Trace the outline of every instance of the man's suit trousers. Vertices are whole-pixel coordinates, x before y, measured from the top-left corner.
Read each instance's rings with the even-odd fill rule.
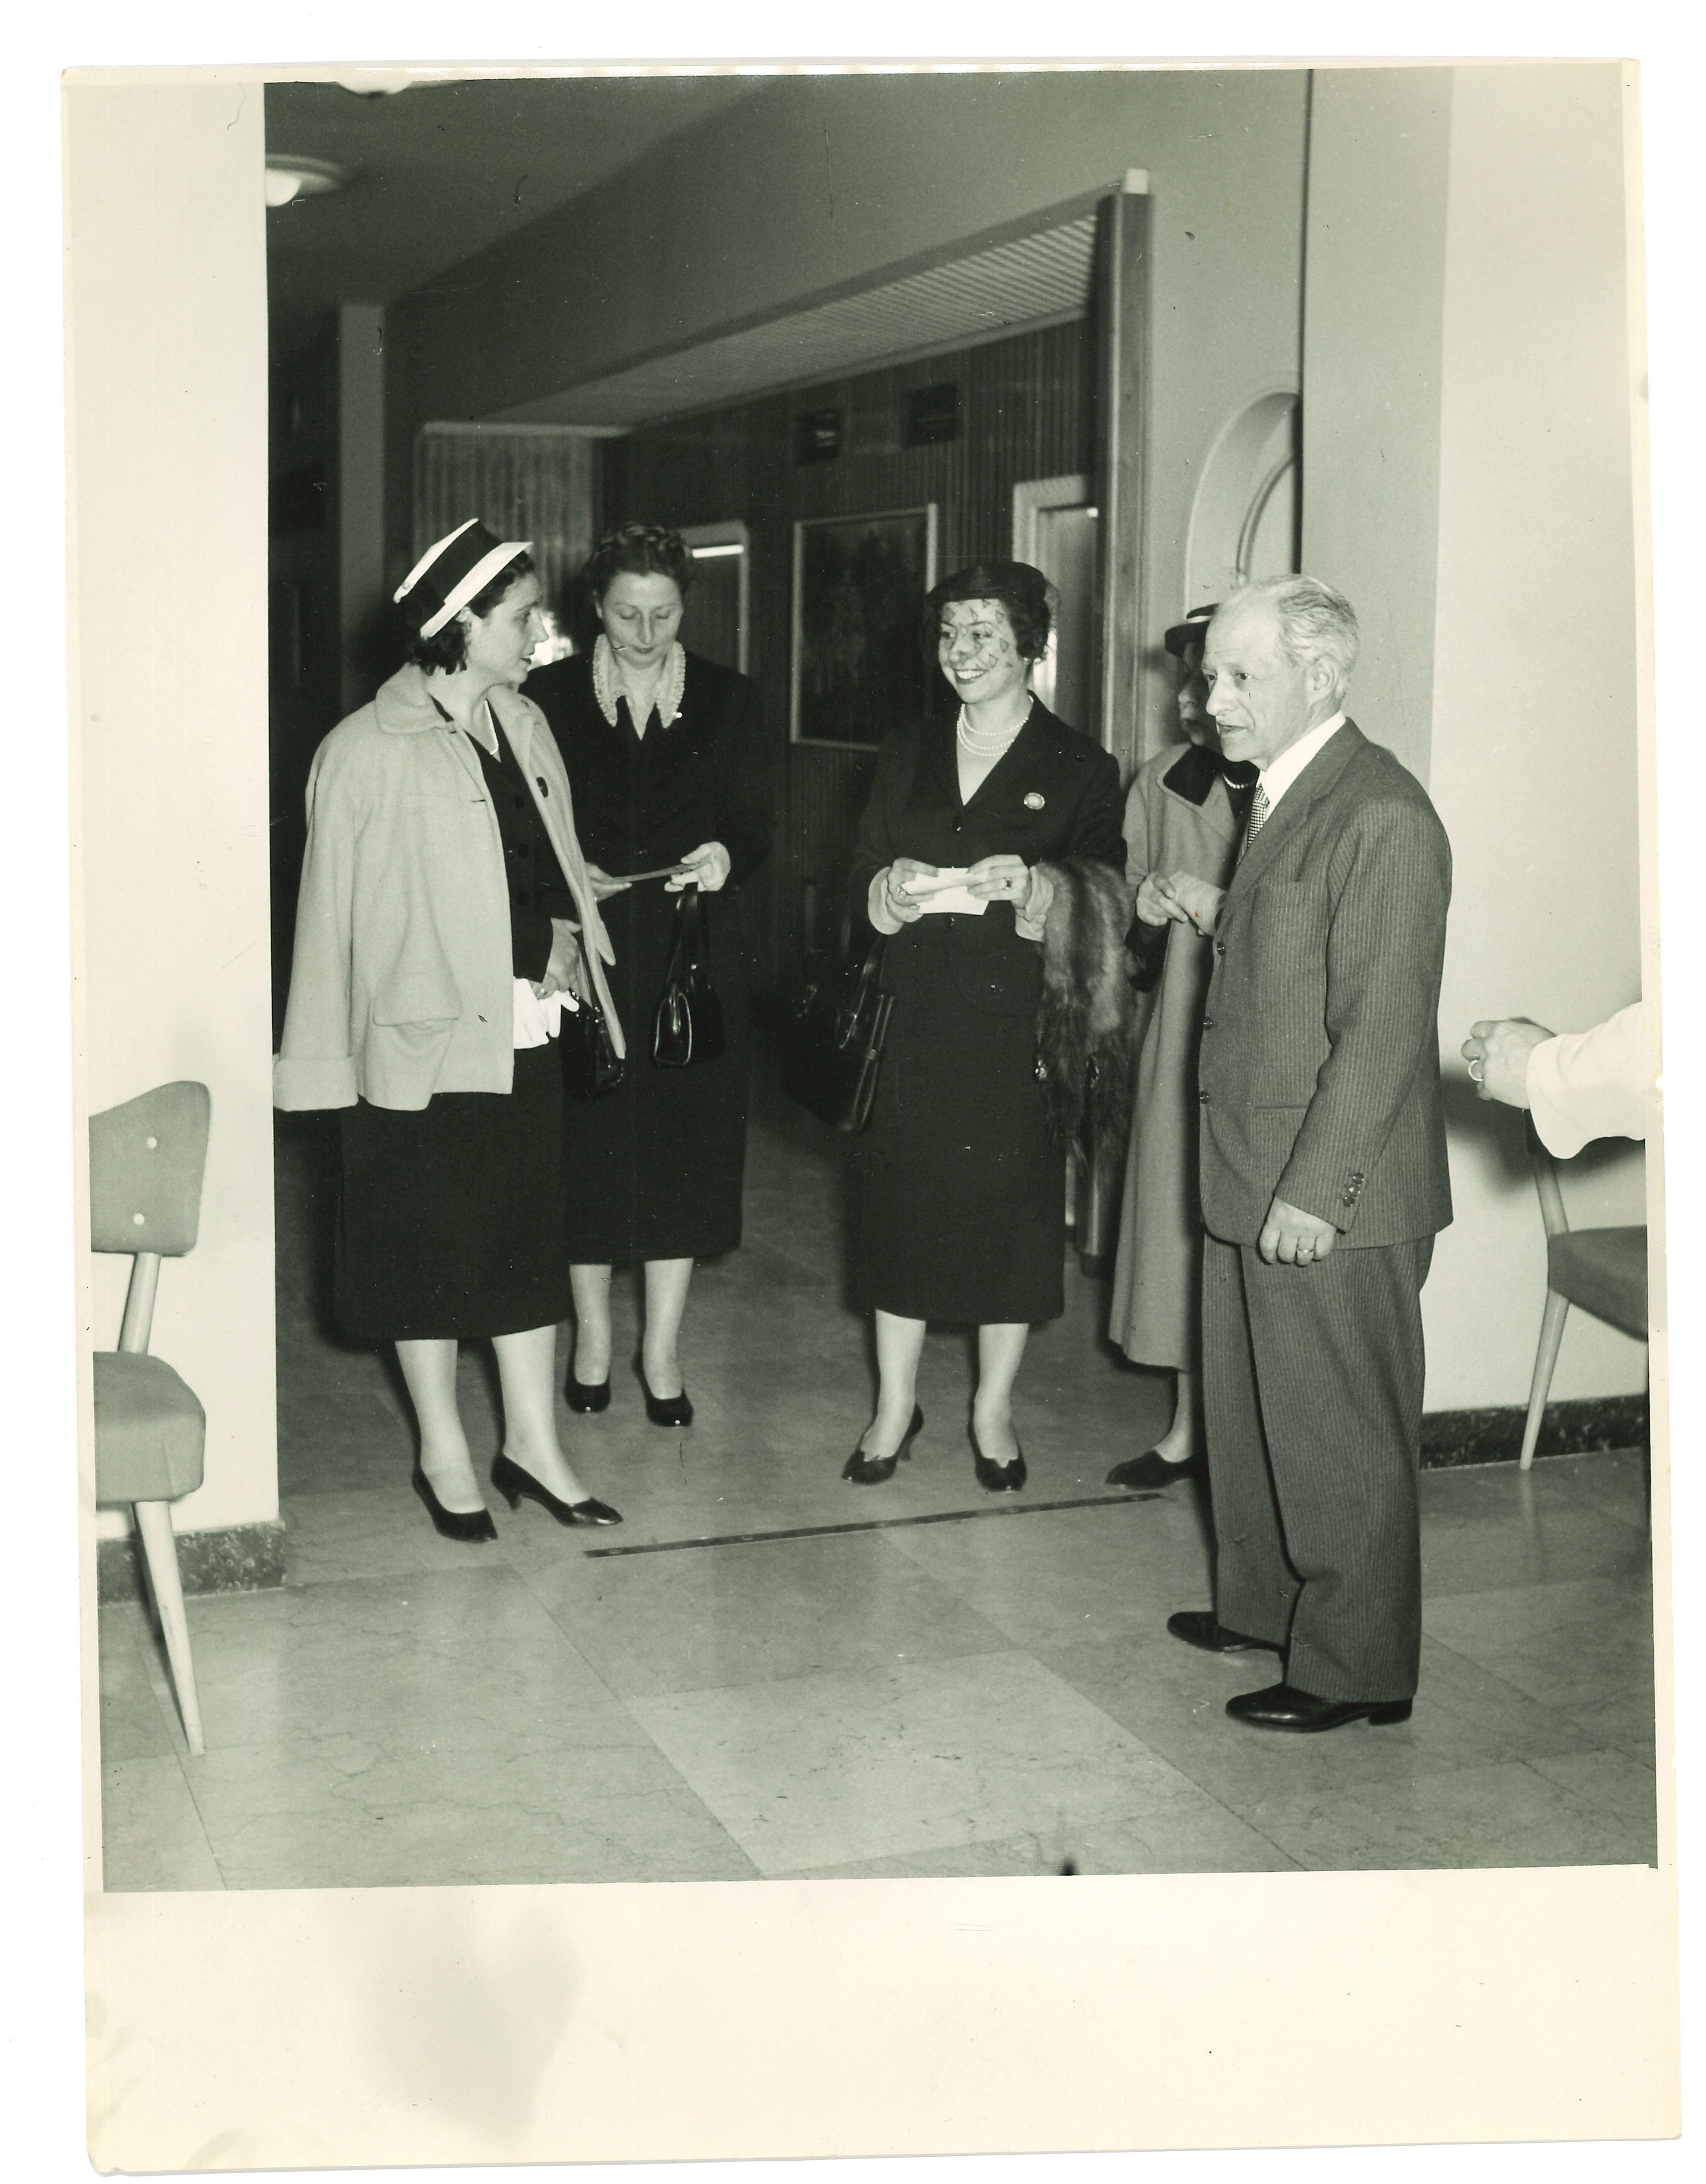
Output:
[[[1202,1280],[1204,1407],[1217,1558],[1216,1613],[1224,1626],[1283,1647],[1287,1682],[1322,1699],[1388,1701],[1411,1697],[1417,1682],[1422,1620],[1418,1489],[1424,1357],[1419,1293],[1432,1256],[1431,1236],[1388,1246],[1338,1249],[1308,1268],[1265,1264],[1255,1248],[1208,1237]]]

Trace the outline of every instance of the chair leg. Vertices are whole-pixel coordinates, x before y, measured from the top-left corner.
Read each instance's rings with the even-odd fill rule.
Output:
[[[1519,1467],[1525,1471],[1530,1468],[1570,1303],[1566,1296],[1549,1288],[1546,1298]]]
[[[205,1749],[194,1677],[176,1544],[168,1502],[141,1500],[133,1505],[143,1546],[151,1587],[160,1618],[189,1751],[201,1757]]]

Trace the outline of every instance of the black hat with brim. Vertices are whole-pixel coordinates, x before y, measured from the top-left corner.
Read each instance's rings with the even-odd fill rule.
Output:
[[[1165,632],[1163,641],[1166,650],[1175,657],[1182,658],[1188,647],[1199,646],[1205,643],[1207,624],[1218,608],[1218,603],[1213,603],[1190,610],[1184,621],[1169,627]]]

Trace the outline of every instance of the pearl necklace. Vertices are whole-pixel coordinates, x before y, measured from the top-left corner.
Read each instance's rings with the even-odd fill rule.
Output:
[[[971,727],[966,707],[961,706],[956,726],[956,740],[967,755],[978,760],[999,759],[1013,743],[1029,719],[1031,707],[1028,702],[1026,712],[1012,727],[1006,730],[980,731]]]

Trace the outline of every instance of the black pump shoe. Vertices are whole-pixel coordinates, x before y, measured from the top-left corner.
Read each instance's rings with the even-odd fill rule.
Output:
[[[466,1513],[449,1510],[441,1503],[417,1461],[410,1483],[426,1507],[436,1529],[442,1536],[466,1543],[497,1540],[496,1528],[489,1512],[485,1508]]]
[[[494,1461],[491,1475],[493,1486],[502,1494],[513,1512],[524,1496],[538,1503],[563,1525],[609,1526],[622,1523],[620,1513],[591,1496],[576,1503],[568,1503],[550,1493],[538,1480],[502,1453]]]
[[[646,1417],[653,1425],[667,1429],[683,1428],[692,1425],[694,1408],[684,1390],[677,1397],[666,1399],[655,1396],[647,1384],[643,1364],[637,1364],[636,1368],[644,1392]]]
[[[566,1390],[566,1399],[569,1408],[577,1413],[586,1414],[599,1412],[608,1408],[610,1400],[610,1384],[608,1373],[601,1382],[595,1384],[583,1384],[575,1378],[571,1371]]]
[[[840,1474],[844,1479],[861,1485],[883,1483],[892,1477],[900,1461],[910,1459],[912,1442],[922,1429],[925,1420],[921,1408],[916,1403],[911,1422],[898,1449],[888,1457],[869,1458],[861,1448],[856,1448]]]
[[[1017,1491],[1027,1483],[1028,1469],[1022,1449],[1006,1465],[998,1465],[984,1455],[978,1444],[975,1429],[973,1425],[969,1430],[974,1459],[974,1473],[978,1485],[989,1492]]]
[[[1177,1462],[1170,1462],[1153,1448],[1140,1455],[1123,1459],[1108,1472],[1106,1483],[1135,1491],[1162,1491],[1184,1479],[1199,1477],[1202,1468],[1201,1457],[1195,1454]]]

